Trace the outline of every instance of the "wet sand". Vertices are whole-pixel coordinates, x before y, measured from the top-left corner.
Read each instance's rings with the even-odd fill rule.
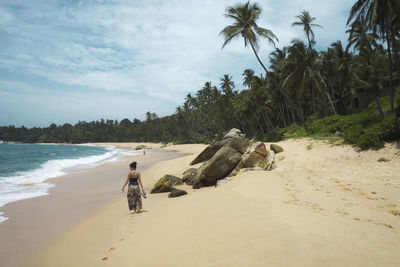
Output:
[[[49,195],[19,201],[7,204],[1,209],[9,219],[0,224],[0,266],[38,266],[37,257],[51,244],[63,234],[81,222],[93,216],[117,199],[124,198],[125,194],[121,189],[128,170],[128,163],[135,160],[139,162],[137,170],[142,171],[150,168],[154,163],[180,156],[179,154],[154,148],[146,151],[146,156],[140,155],[121,158],[118,162],[106,163],[95,168],[76,171],[61,177],[47,180],[55,185],[50,191]],[[123,147],[134,148],[134,144],[117,144]]]

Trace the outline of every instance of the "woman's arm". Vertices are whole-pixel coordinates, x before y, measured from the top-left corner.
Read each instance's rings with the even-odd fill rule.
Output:
[[[144,190],[144,189],[141,178],[141,174],[139,172],[138,176],[138,180],[140,185],[142,189],[143,192]]]
[[[129,172],[126,180],[122,188],[122,190],[123,192],[125,188],[128,183],[130,178],[130,175]]]

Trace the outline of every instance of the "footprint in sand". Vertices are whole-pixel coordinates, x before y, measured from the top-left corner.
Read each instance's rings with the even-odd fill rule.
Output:
[[[103,257],[102,260],[105,261],[109,258],[107,257]]]
[[[353,220],[360,221],[360,219],[358,218],[353,218]]]
[[[112,247],[107,250],[109,251],[113,251],[117,248],[114,247]]]
[[[336,210],[335,213],[342,215],[340,216],[345,216],[350,215],[348,212],[340,210]]]
[[[400,216],[400,211],[396,210],[391,210],[390,213],[395,216]]]
[[[122,238],[118,241],[124,241],[124,239]]]

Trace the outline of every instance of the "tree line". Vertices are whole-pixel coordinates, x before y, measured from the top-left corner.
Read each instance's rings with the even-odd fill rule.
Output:
[[[400,36],[400,2],[396,0],[358,0],[351,9],[347,23],[348,43],[346,47],[339,41],[334,42],[324,50],[320,51],[315,50],[315,27],[324,29],[308,11],[301,12],[293,23],[293,27],[301,27],[305,35],[307,43],[297,39],[281,49],[275,48],[268,58],[269,70],[258,55],[261,39],[265,39],[274,46],[278,39],[271,30],[261,27],[257,22],[262,11],[258,4],[248,2],[228,7],[224,15],[233,23],[223,28],[220,34],[224,39],[222,49],[235,39],[243,39],[245,47],[250,46],[265,73],[257,75],[250,69],[243,70],[241,86],[233,83],[231,75],[227,74],[220,78],[220,84],[214,85],[208,81],[194,94],[188,94],[183,104],[177,108],[174,114],[159,118],[156,113],[146,112],[146,119],[142,121],[125,119],[121,121],[105,120],[87,122],[81,121],[74,125],[68,124],[58,126],[53,124],[45,128],[31,128],[8,126],[0,127],[0,139],[8,141],[31,142],[61,142],[72,143],[113,141],[118,142],[134,141],[145,142],[206,143],[215,138],[224,131],[234,127],[239,128],[249,136],[253,136],[263,140],[278,139],[291,125],[301,125],[308,132],[310,121],[334,115],[354,114],[367,106],[362,102],[375,101],[376,109],[381,119],[390,116],[394,116],[396,93],[395,87],[400,84],[400,60],[399,56]],[[386,112],[382,107],[380,97],[386,94],[390,95],[390,110]]]

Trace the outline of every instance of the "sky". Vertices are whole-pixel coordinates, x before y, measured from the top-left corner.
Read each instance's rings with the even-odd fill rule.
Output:
[[[160,117],[173,114],[189,93],[193,94],[202,88],[205,82],[210,81],[218,87],[224,74],[232,75],[237,89],[242,89],[242,74],[245,69],[253,69],[257,75],[263,72],[251,49],[244,48],[243,39],[236,39],[222,50],[223,38],[219,34],[221,30],[233,22],[223,16],[225,8],[245,1],[213,0],[84,0],[0,0],[0,126],[10,125],[32,127],[43,127],[54,123],[59,124],[106,119],[121,120],[125,118],[144,120],[146,111],[154,112]],[[308,10],[315,19],[315,23],[322,25],[323,29],[315,28],[316,50],[323,50],[337,40],[347,43],[346,24],[348,13],[355,0],[262,0],[257,2],[263,10],[258,22],[259,26],[272,30],[279,40],[275,46],[279,48],[289,45],[292,39],[307,41],[301,27],[290,26],[302,10]],[[275,48],[266,41],[261,41],[259,56],[268,67],[268,56]]]

